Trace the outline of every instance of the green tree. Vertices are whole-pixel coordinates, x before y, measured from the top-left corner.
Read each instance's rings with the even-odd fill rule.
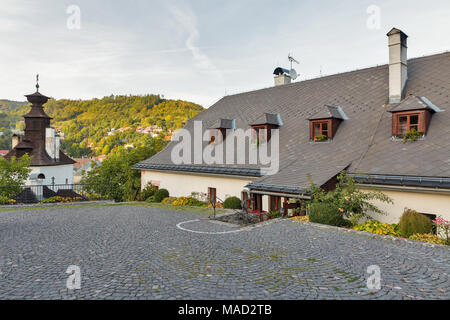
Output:
[[[132,149],[117,148],[98,166],[94,164],[94,168],[83,176],[82,183],[87,185],[86,188],[88,192],[96,194],[115,200],[116,202],[131,201],[136,200],[140,192],[141,180],[141,172],[132,168],[132,166],[154,155],[165,147],[165,143],[154,139],[153,142],[143,147]]]
[[[0,196],[6,197],[11,199],[12,198],[21,192],[23,186],[28,178],[31,171],[30,165],[31,157],[26,154],[18,159],[12,157],[10,161],[0,157]]]
[[[393,203],[392,199],[381,192],[376,190],[368,192],[362,192],[357,186],[353,178],[347,175],[344,170],[337,178],[337,182],[335,190],[327,192],[318,186],[314,184],[310,177],[311,185],[309,192],[313,197],[309,204],[319,203],[323,203],[327,204],[331,207],[337,208],[340,214],[350,219],[352,223],[356,223],[361,218],[366,217],[370,218],[370,213],[386,214],[371,202],[375,200],[387,203]]]

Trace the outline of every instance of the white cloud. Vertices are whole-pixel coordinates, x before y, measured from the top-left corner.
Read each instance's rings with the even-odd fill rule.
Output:
[[[200,33],[197,26],[197,19],[195,14],[190,7],[183,7],[183,8],[172,5],[168,7],[173,16],[178,23],[185,31],[188,35],[185,44],[187,49],[191,52],[194,59],[197,67],[205,71],[211,72],[218,76],[223,81],[223,75],[221,71],[214,64],[206,54],[196,45],[200,37]]]

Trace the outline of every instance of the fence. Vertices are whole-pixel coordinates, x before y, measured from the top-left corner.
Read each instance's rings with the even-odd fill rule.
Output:
[[[76,199],[79,201],[86,201],[91,199],[87,191],[87,185],[75,184],[53,184],[51,185],[44,185],[14,186],[0,186],[0,194],[3,204],[19,203],[26,204],[38,203],[43,200],[58,196],[64,198]]]

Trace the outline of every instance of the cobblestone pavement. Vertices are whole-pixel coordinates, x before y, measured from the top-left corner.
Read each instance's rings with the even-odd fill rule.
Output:
[[[231,226],[207,221],[195,221],[183,224],[183,228],[205,233],[194,233],[176,228],[180,222],[205,218],[193,213],[168,211],[137,206],[118,206],[114,207],[88,207],[0,212],[0,298],[5,299],[239,299],[449,299],[450,248],[415,243],[378,239],[362,234],[321,228],[288,220],[279,220],[259,227],[232,233],[225,232],[237,230]],[[372,293],[366,288],[367,268],[370,264],[381,267],[382,289]],[[66,289],[67,271],[69,264],[81,267],[81,290]]]

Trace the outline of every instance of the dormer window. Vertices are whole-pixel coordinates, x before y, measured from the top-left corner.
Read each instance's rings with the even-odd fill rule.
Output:
[[[310,123],[310,140],[316,142],[321,142],[333,139],[336,134],[338,128],[342,121],[348,119],[340,107],[326,106],[325,107],[309,119]]]
[[[227,132],[223,129],[210,129],[210,144],[217,143],[218,143],[222,142],[225,136],[224,132]]]
[[[260,126],[252,126],[252,143],[259,146],[260,145],[266,143],[270,141],[271,135],[271,128],[267,125],[264,125]]]
[[[269,142],[271,138],[271,130],[277,129],[283,125],[281,118],[279,114],[273,114],[265,113],[257,119],[252,123],[250,124],[252,128],[252,143],[258,145]]]
[[[410,95],[401,102],[395,105],[388,111],[392,113],[392,137],[404,138],[409,133],[414,132],[420,135],[426,135],[428,130],[432,114],[443,111],[434,105],[426,98]]]
[[[235,129],[235,120],[225,119],[219,119],[214,122],[214,124],[209,128],[210,136],[210,143],[220,143],[226,139],[226,131]]]
[[[312,124],[312,131],[313,129],[312,136],[312,140],[317,141],[321,141],[328,140],[330,124],[331,120],[319,121],[321,120],[317,121],[313,121]]]

